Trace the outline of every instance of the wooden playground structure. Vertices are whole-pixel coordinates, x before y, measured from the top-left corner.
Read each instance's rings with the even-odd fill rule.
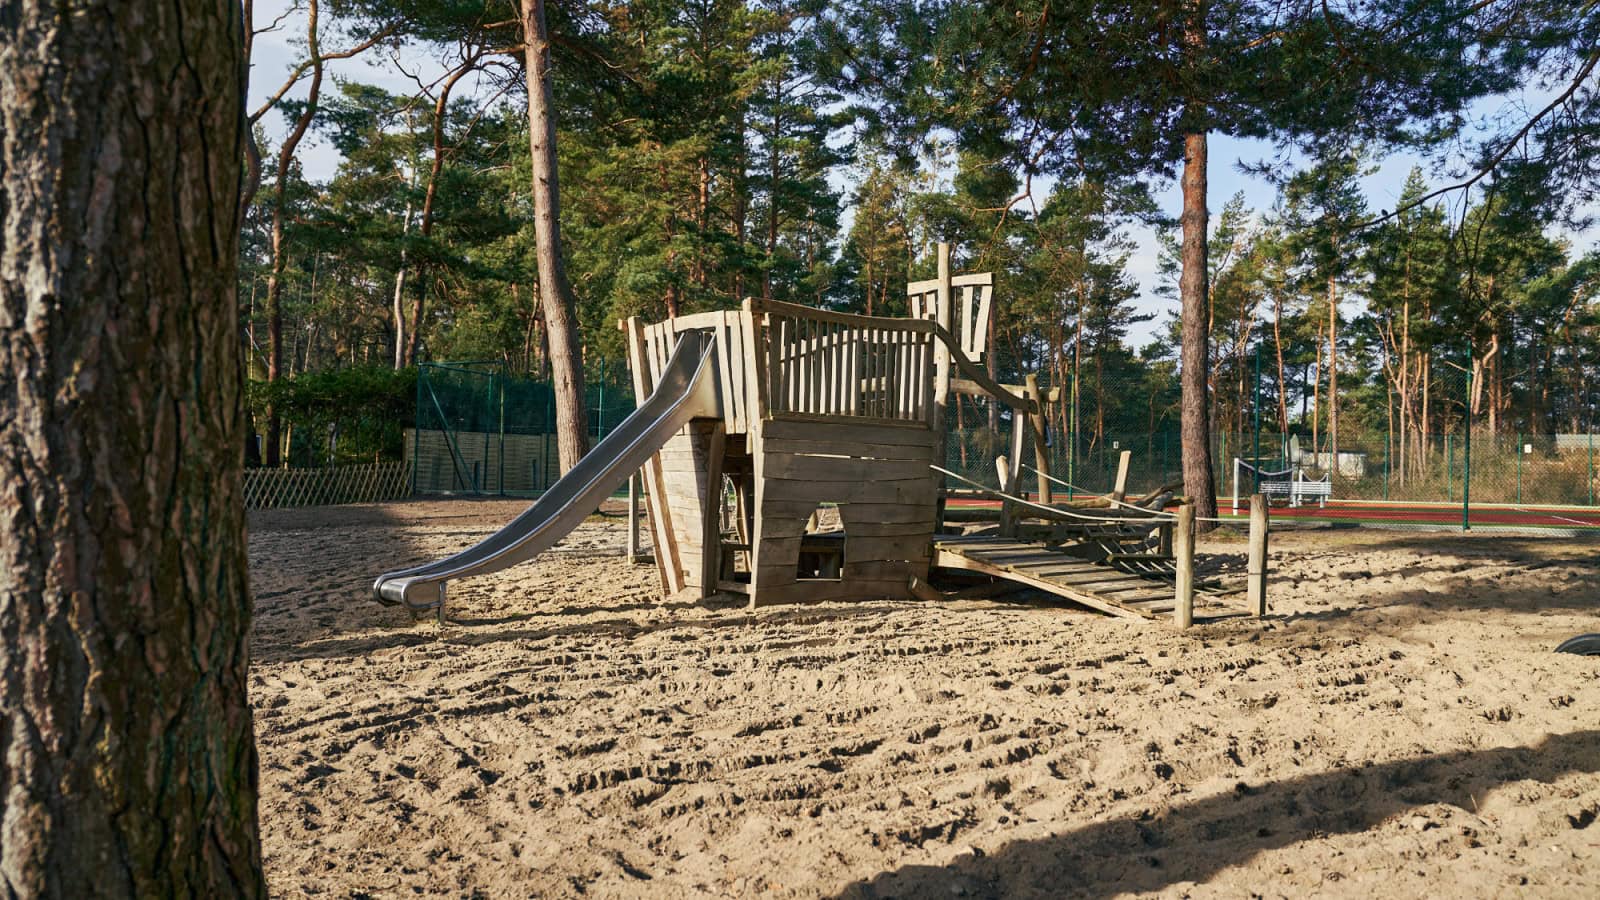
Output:
[[[1053,502],[1042,407],[1048,399],[1031,375],[1022,386],[996,383],[980,363],[987,350],[993,283],[990,274],[951,275],[948,245],[940,245],[938,278],[908,285],[910,318],[868,317],[751,298],[738,310],[705,312],[645,326],[636,318],[623,321],[637,397],[656,390],[685,334],[698,331],[713,341],[720,416],[695,418],[661,444],[642,469],[655,562],[664,594],[744,594],[752,605],[841,600],[999,596],[1031,589],[1108,613],[1143,619],[1169,617],[1183,627],[1201,618],[1266,613],[1267,506],[1260,496],[1252,497],[1248,574],[1242,585],[1194,577],[1194,506],[1167,493],[1130,501],[1126,496],[1127,452],[1110,496]],[[982,396],[1010,410],[1009,453],[997,459],[998,489],[944,471],[944,416],[952,395]],[[1033,498],[1025,495],[1023,458],[1030,449],[1037,481]],[[957,508],[950,503],[961,496],[1000,501],[994,509]],[[638,508],[630,489],[630,543],[637,548]],[[929,584],[934,573],[955,587],[942,592]]]

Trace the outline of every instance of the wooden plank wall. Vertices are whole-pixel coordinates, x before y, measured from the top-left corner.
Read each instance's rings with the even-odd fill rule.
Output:
[[[646,351],[644,357],[650,368],[652,384],[658,379],[676,347],[679,334],[692,330],[711,330],[717,342],[718,378],[728,434],[741,434],[746,432],[751,421],[757,416],[749,389],[755,378],[747,370],[752,354],[752,320],[749,312],[737,310],[701,313],[667,320],[644,328]],[[644,395],[638,395],[640,403]]]
[[[761,450],[754,454],[757,516],[751,597],[753,605],[836,600],[910,597],[910,578],[926,579],[936,515],[937,495],[935,475],[928,465],[934,461],[935,430],[921,423],[851,422],[786,417],[781,414],[759,424],[756,441]],[[847,535],[842,577],[838,580],[797,580],[798,557],[807,519],[820,503],[840,503],[840,516]]]
[[[706,541],[707,503],[716,504],[721,498],[722,465],[720,457],[725,437],[721,423],[696,420],[668,441],[657,454],[663,477],[662,497],[665,501],[666,516],[677,569],[676,589],[695,589],[703,596],[714,591],[716,576],[714,563],[709,581],[706,576]],[[718,457],[714,464],[711,458],[714,450]]]

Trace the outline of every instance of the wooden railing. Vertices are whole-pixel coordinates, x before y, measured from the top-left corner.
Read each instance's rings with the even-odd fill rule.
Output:
[[[247,468],[243,476],[246,509],[265,509],[390,501],[411,496],[410,469],[404,462],[383,462],[311,469],[301,468]]]
[[[967,356],[947,329],[928,319],[869,317],[775,301],[747,299],[742,309],[688,315],[647,326],[635,318],[618,323],[628,334],[637,395],[642,398],[650,393],[683,331],[710,330],[717,342],[718,373],[728,434],[743,433],[758,417],[791,414],[882,419],[932,424],[936,411],[940,371],[959,370],[966,392],[980,391],[1021,412],[1037,412],[1036,403],[994,381],[981,366]]]
[[[796,414],[859,417],[931,423],[933,414],[935,338],[930,323],[904,319],[869,318],[771,301],[750,301],[750,307],[764,316],[760,343],[756,346],[761,395],[767,415]]]
[[[937,323],[924,319],[866,317],[774,301],[746,300],[746,308],[764,319],[757,348],[759,392],[766,413],[810,413],[932,422],[937,384],[936,363],[941,352],[974,386],[1021,412],[1037,412],[1036,403],[996,382],[961,351],[954,337]]]

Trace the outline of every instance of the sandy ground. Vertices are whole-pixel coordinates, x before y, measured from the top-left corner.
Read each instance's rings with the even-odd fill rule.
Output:
[[[656,604],[654,570],[622,559],[623,523],[594,518],[549,556],[509,573],[452,587],[452,620],[442,628],[368,599],[374,573],[465,547],[520,510],[520,504],[453,501],[253,515],[251,551],[258,612],[252,684],[261,761],[262,819],[269,884],[281,896],[1102,896],[1150,893],[1178,896],[1595,896],[1600,867],[1600,660],[1551,653],[1562,638],[1600,628],[1600,546],[1558,540],[1322,531],[1274,536],[1273,618],[1210,624],[1186,633],[1041,603],[837,604],[749,611],[738,605]],[[1237,556],[1238,543],[1201,547]]]

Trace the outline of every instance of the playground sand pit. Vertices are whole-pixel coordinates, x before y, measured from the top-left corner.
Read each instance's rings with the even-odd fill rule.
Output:
[[[1593,895],[1600,868],[1600,660],[1551,653],[1560,639],[1600,628],[1600,568],[1594,544],[1552,539],[1319,531],[1274,535],[1273,618],[1206,624],[1186,633],[1048,604],[870,602],[775,608],[655,601],[655,570],[623,559],[624,521],[593,518],[548,555],[508,573],[451,585],[451,621],[441,627],[368,599],[374,574],[466,547],[521,511],[518,503],[451,501],[253,514],[251,552],[257,614],[251,686],[261,764],[261,816],[269,885],[277,896],[1094,896],[1133,893],[1209,896]],[[1237,563],[1242,543],[1201,544]]]

